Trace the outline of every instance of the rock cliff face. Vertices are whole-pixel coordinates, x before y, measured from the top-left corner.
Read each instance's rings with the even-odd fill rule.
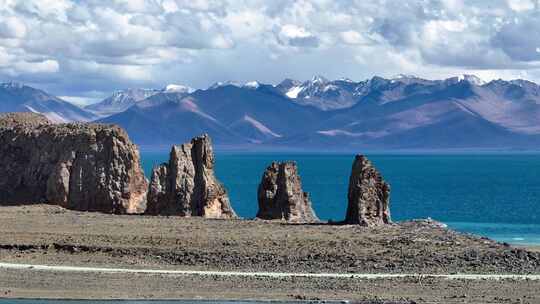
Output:
[[[139,153],[135,145],[131,143],[125,131],[116,126],[95,124],[51,124],[43,115],[31,113],[8,113],[0,116],[0,191],[0,204],[52,203],[75,210],[88,211],[98,211],[110,213],[143,213],[146,206],[147,183],[140,165]]]
[[[376,226],[391,223],[389,206],[390,186],[385,182],[380,174],[366,157],[362,155],[356,155],[353,165],[349,182],[348,197],[348,207],[345,222],[349,224],[358,224],[364,226]]]
[[[153,171],[148,194],[148,203],[147,214],[158,215],[200,216],[208,218],[237,218],[230,204],[226,189],[216,178],[214,172],[214,156],[210,137],[206,134],[192,139],[190,143],[186,143],[179,146],[172,146],[169,162],[156,167]]]
[[[292,222],[314,222],[319,221],[312,208],[308,193],[303,191],[296,163],[294,162],[273,162],[265,171],[258,189],[258,201],[259,209],[257,214],[257,218],[270,220],[275,219],[280,219]]]

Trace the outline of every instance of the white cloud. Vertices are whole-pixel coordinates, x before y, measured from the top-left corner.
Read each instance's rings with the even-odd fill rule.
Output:
[[[0,37],[9,38],[22,38],[27,34],[27,29],[23,21],[15,17],[8,17],[6,18],[0,19]]]
[[[354,45],[355,44],[360,44],[365,43],[365,41],[360,33],[356,32],[358,31],[348,30],[350,31],[345,31],[340,33],[341,38],[345,43]]]
[[[500,75],[506,77],[525,75],[533,80],[540,80],[540,37],[534,33],[540,32],[538,1],[467,1],[459,0],[415,1],[247,0],[124,0],[99,1],[57,0],[0,0],[0,78],[40,83],[62,96],[86,96],[88,92],[103,92],[124,87],[158,87],[174,81],[196,87],[204,87],[214,82],[224,80],[277,82],[286,77],[305,79],[314,74],[323,74],[329,78],[348,77],[354,79],[362,79],[377,75],[388,76],[401,73],[409,73],[429,77],[438,77],[455,74],[478,73],[487,79]]]
[[[0,68],[5,67],[11,62],[11,57],[6,51],[4,48],[0,47]]]
[[[317,47],[319,44],[319,39],[314,35],[310,32],[304,28],[293,24],[286,24],[281,27],[278,36],[281,43],[296,47]]]
[[[32,62],[22,61],[16,62],[12,65],[11,69],[11,73],[19,75],[20,74],[26,74],[49,73],[55,73],[59,71],[59,64],[56,60],[52,60],[48,59],[48,60]]]
[[[535,8],[535,3],[531,0],[507,0],[509,7],[513,10],[519,12],[524,11],[531,10]]]

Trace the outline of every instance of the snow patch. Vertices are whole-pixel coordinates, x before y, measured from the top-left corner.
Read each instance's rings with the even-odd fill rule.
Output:
[[[328,80],[322,76],[318,75],[314,75],[311,81],[311,82],[315,84],[320,84],[328,82]]]
[[[409,74],[398,74],[396,75],[391,78],[392,80],[407,79],[414,79],[419,78],[416,76],[411,74],[407,75]]]
[[[474,85],[481,86],[485,84],[486,84],[486,82],[480,78],[474,75],[464,74],[459,76],[458,75],[458,80],[461,81],[466,81]]]
[[[244,87],[256,89],[260,86],[259,82],[255,81],[249,81],[251,82],[246,82],[244,85]]]
[[[241,87],[243,86],[239,83],[235,81],[227,81],[225,82],[217,82],[210,86],[209,89],[215,89],[220,87],[229,86]]]
[[[175,84],[170,84],[166,86],[164,90],[167,93],[193,93],[195,90],[192,88],[187,86]]]
[[[328,85],[324,87],[323,92],[326,92],[330,90],[338,90],[339,88],[337,86],[333,85]]]
[[[297,86],[293,87],[286,92],[286,96],[292,99],[293,99],[297,98],[298,94],[304,89],[302,86]]]

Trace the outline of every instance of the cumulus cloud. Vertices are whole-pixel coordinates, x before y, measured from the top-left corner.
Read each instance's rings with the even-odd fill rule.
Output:
[[[291,24],[284,24],[280,29],[278,35],[278,41],[283,44],[298,47],[317,47],[319,44],[319,39],[315,35],[308,31],[304,28]]]
[[[540,53],[537,51],[540,46],[540,35],[534,32],[540,28],[540,13],[535,12],[526,16],[516,18],[504,24],[493,38],[492,41],[494,46],[499,48],[512,59],[520,61],[540,61]]]
[[[344,43],[353,45],[358,44],[366,43],[366,41],[361,34],[356,31],[352,30],[347,30],[349,31],[344,31],[340,33],[341,38]]]
[[[0,0],[0,80],[18,80],[28,82],[63,96],[96,99],[122,87],[160,87],[170,82],[183,83],[195,87],[205,87],[213,82],[227,80],[245,81],[252,80],[275,83],[286,77],[305,79],[314,74],[323,74],[329,78],[348,77],[354,79],[364,79],[374,75],[389,76],[400,73],[413,74],[430,78],[437,78],[466,73],[479,73],[485,78],[512,77],[525,77],[540,81],[540,8],[537,0],[464,1],[460,0],[393,1],[335,0],[121,0],[99,1],[57,0]]]
[[[24,23],[19,19],[15,17],[8,17],[0,21],[0,37],[9,38],[23,38],[26,34],[26,27]]]
[[[524,11],[531,10],[535,8],[535,3],[531,0],[508,0],[508,4],[511,9],[519,12]]]

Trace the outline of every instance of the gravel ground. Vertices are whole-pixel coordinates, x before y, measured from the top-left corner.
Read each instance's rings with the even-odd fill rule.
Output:
[[[415,273],[540,274],[540,252],[498,243],[488,239],[459,233],[424,222],[408,222],[381,228],[370,228],[342,225],[291,225],[278,222],[235,220],[206,220],[198,218],[123,216],[69,211],[55,206],[35,205],[19,207],[0,207],[0,261],[32,264],[128,267],[174,269],[262,271],[296,272]],[[19,297],[162,298],[202,298],[343,299],[370,299],[409,300],[438,303],[498,303],[504,299],[509,303],[540,303],[540,281],[483,280],[469,281],[434,279],[379,279],[375,280],[294,278],[281,279],[261,278],[238,278],[118,274],[88,274],[1,270],[0,276],[0,296]]]
[[[476,281],[425,279],[384,279],[370,280],[350,279],[346,280],[340,279],[284,278],[277,279],[263,278],[181,276],[153,275],[100,274],[26,271],[5,271],[0,274],[0,296],[12,298],[57,298],[124,299],[216,299],[333,300],[366,301],[366,303],[486,303],[540,303],[540,283],[533,281],[482,280]]]

